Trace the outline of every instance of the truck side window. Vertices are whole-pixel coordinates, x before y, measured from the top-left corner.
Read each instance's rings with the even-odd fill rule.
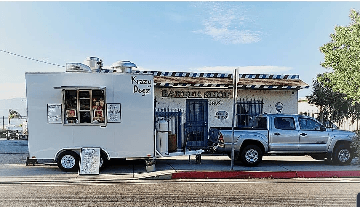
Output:
[[[267,129],[267,118],[265,117],[257,117],[256,122],[257,120],[256,125],[254,128],[257,129]]]
[[[299,122],[300,128],[301,130],[305,130],[318,131],[321,129],[321,124],[318,122],[317,122],[314,120],[307,118],[299,118]]]
[[[295,123],[294,118],[290,117],[275,117],[274,120],[274,125],[276,129],[287,130],[293,130],[297,129],[295,127]]]
[[[69,89],[64,91],[64,107],[65,111],[64,116],[64,124],[100,124],[105,123],[105,90],[89,89],[81,89],[77,90],[73,89]]]

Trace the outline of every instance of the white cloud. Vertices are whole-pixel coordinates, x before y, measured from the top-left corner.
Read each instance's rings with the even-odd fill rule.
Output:
[[[26,97],[26,91],[25,82],[21,83],[0,83],[0,99],[7,99],[18,98],[22,98]]]
[[[244,66],[240,67],[236,66],[222,66],[208,67],[204,67],[191,69],[194,71],[199,72],[209,72],[228,73],[233,73],[233,72],[235,68],[239,68],[239,73],[244,74],[266,74],[283,73],[291,70],[292,68],[291,67],[277,66]]]
[[[261,41],[261,31],[253,31],[249,29],[245,29],[245,26],[248,26],[251,22],[244,13],[246,11],[242,7],[231,4],[224,2],[202,2],[198,8],[204,9],[204,14],[201,14],[203,28],[193,32],[211,36],[214,40],[219,41],[225,44],[246,44]]]

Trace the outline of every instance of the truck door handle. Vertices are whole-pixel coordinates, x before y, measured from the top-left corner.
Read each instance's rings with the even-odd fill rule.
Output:
[[[280,135],[280,133],[274,133],[274,135]]]
[[[304,133],[299,134],[302,136],[306,136],[308,134]]]

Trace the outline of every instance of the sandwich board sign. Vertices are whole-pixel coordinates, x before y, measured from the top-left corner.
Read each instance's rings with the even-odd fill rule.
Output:
[[[82,175],[91,175],[95,174],[97,175],[99,174],[100,160],[100,148],[82,148],[81,151],[80,156],[81,160],[80,163],[80,167],[79,174]]]

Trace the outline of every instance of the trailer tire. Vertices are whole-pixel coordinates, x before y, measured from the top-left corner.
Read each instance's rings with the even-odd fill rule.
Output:
[[[256,166],[262,161],[262,157],[263,153],[261,149],[256,145],[249,145],[247,146],[246,146],[241,150],[240,155],[239,157],[242,163],[246,166]]]
[[[353,156],[353,154],[351,150],[349,145],[341,144],[336,147],[333,154],[333,158],[332,159],[334,164],[343,165],[347,165],[351,163]]]
[[[60,153],[57,160],[57,164],[60,169],[66,172],[74,172],[78,171],[79,167],[79,156],[76,152],[68,150]]]
[[[99,169],[102,170],[106,167],[108,160],[105,152],[101,151],[100,156],[100,160]]]

